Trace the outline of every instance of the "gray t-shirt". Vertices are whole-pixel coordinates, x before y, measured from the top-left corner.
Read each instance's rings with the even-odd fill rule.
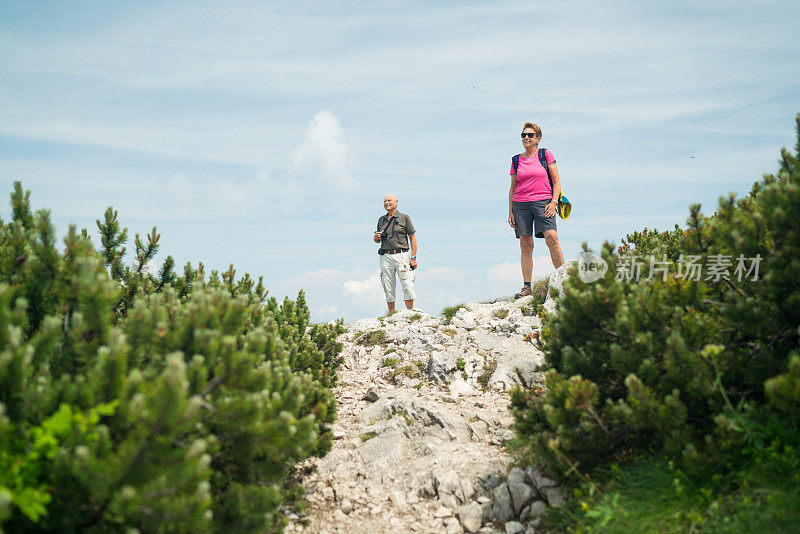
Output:
[[[387,213],[379,218],[376,231],[383,231],[382,235],[381,248],[387,250],[398,249],[409,250],[409,244],[408,237],[416,232],[409,216],[397,211],[392,221],[387,224],[389,218]]]

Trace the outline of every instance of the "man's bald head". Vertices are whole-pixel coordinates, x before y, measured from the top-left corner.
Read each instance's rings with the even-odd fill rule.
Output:
[[[398,199],[396,195],[392,194],[387,194],[384,198],[383,202],[384,208],[389,212],[397,208],[398,203]]]

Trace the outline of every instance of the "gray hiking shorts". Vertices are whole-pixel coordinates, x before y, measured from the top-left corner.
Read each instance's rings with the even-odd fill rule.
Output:
[[[547,199],[538,201],[522,202],[513,201],[512,210],[516,225],[515,232],[517,239],[522,235],[534,235],[538,238],[544,238],[544,232],[548,230],[557,230],[555,211],[552,217],[545,217],[544,213],[546,207],[550,200]]]

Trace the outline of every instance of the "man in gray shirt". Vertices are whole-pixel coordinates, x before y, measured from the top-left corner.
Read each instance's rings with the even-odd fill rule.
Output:
[[[406,308],[412,309],[415,296],[414,287],[415,276],[413,271],[417,266],[416,256],[417,244],[414,227],[409,216],[397,211],[398,199],[394,194],[387,194],[383,201],[387,213],[379,218],[376,231],[373,237],[374,242],[382,244],[379,250],[381,277],[381,282],[386,296],[388,311],[395,311],[395,298],[396,276],[400,277]]]

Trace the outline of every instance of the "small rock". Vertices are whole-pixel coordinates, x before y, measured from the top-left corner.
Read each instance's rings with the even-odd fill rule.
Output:
[[[449,517],[453,515],[453,513],[452,509],[444,507],[440,507],[439,509],[434,512],[434,517],[437,518],[442,518]]]
[[[532,480],[538,490],[541,491],[547,487],[555,487],[557,483],[544,475],[538,468],[528,468],[526,471],[528,478]]]
[[[520,522],[516,521],[510,521],[505,523],[505,534],[523,534],[525,531],[525,527]]]
[[[325,486],[322,490],[322,496],[327,500],[334,500],[334,493],[333,489],[329,486]]]
[[[482,521],[482,513],[481,506],[474,502],[458,507],[455,511],[456,515],[462,526],[467,532],[472,533],[476,532],[481,527]]]
[[[511,479],[510,477],[507,483],[514,513],[518,516],[522,512],[523,508],[529,504],[534,497],[534,492],[532,488],[518,479]]]
[[[427,375],[433,380],[446,380],[449,375],[456,371],[456,355],[452,352],[442,352],[438,350],[434,350],[431,354],[428,363]]]
[[[340,510],[345,514],[349,514],[351,513],[353,509],[353,505],[350,500],[344,500],[341,505]]]
[[[494,489],[492,493],[493,497],[493,501],[491,505],[491,515],[488,519],[491,521],[508,521],[514,519],[514,513],[512,505],[511,497],[509,493],[507,484],[504,483]]]
[[[524,508],[520,515],[520,520],[524,521],[541,517],[545,514],[547,509],[546,504],[542,501],[535,501]]]
[[[445,531],[446,534],[462,534],[464,531],[458,521],[454,521],[448,525]]]
[[[374,389],[370,388],[367,392],[362,398],[362,400],[372,403],[376,402],[380,397]]]
[[[461,379],[457,379],[450,383],[448,387],[449,392],[452,397],[456,398],[476,395],[478,393],[477,389],[465,381]]]
[[[453,509],[457,506],[458,502],[455,496],[445,493],[441,493],[439,496],[437,501],[442,507],[446,508]]]
[[[370,514],[374,516],[375,516],[379,515],[382,511],[382,509],[380,506],[376,506],[370,509]]]
[[[333,516],[334,520],[338,523],[340,523],[346,521],[347,517],[345,513],[342,510],[338,509],[334,511]]]
[[[389,499],[396,507],[401,508],[405,507],[406,503],[406,497],[404,492],[398,490],[394,490],[389,495]]]
[[[563,489],[558,487],[549,487],[544,489],[542,493],[547,500],[550,505],[554,507],[561,507],[566,501],[566,495]]]

